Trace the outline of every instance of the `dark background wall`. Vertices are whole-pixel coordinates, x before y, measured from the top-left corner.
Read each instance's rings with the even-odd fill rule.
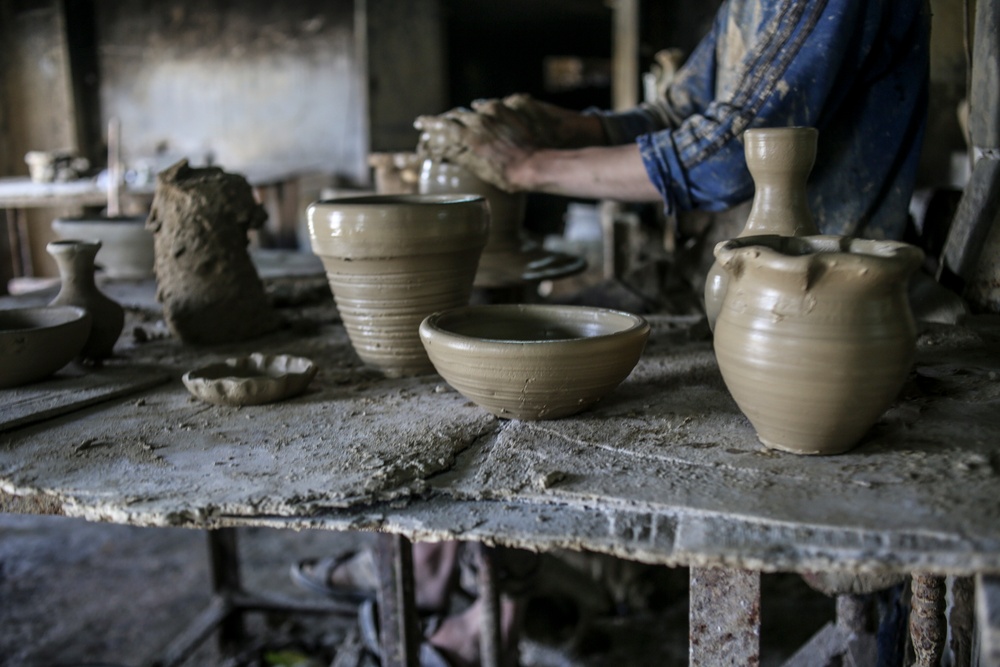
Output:
[[[367,147],[364,116],[364,73],[355,54],[353,3],[301,0],[291,3],[247,0],[237,3],[221,0],[124,0],[95,3],[101,83],[101,105],[105,118],[113,114],[121,120],[126,162],[156,158],[162,166],[184,156],[197,164],[214,163],[238,170],[267,170],[322,169],[362,181]]]
[[[370,186],[369,152],[413,150],[418,136],[411,123],[419,115],[470,103],[473,99],[524,92],[573,108],[611,106],[610,67],[615,3],[599,0],[300,0],[289,4],[263,0],[0,0],[0,175],[27,175],[23,157],[28,150],[72,149],[89,156],[96,166],[104,163],[108,119],[121,119],[123,155],[129,166],[157,169],[181,157],[259,176],[294,171],[318,172],[340,186]],[[921,184],[932,187],[952,183],[953,159],[965,149],[955,110],[966,89],[962,0],[931,0],[934,14],[931,117]],[[642,0],[638,40],[639,71],[647,71],[656,51],[674,46],[689,53],[708,27],[720,0],[694,4],[677,0]],[[546,79],[546,63],[561,56],[585,60],[590,77],[581,85],[553,88]],[[49,220],[72,211],[43,209],[28,213],[36,266],[44,273],[50,261],[44,251]]]

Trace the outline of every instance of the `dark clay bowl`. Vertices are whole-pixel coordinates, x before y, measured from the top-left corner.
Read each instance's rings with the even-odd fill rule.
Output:
[[[50,306],[0,310],[0,388],[14,387],[45,379],[63,367],[79,354],[87,340],[91,326],[91,317],[84,309],[73,306]]]

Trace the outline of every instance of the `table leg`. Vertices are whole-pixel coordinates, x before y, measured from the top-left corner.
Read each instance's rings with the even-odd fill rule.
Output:
[[[954,667],[973,667],[974,663],[973,655],[974,639],[974,608],[975,586],[973,577],[956,577],[950,578],[950,587],[952,595],[951,609],[948,622],[951,630],[951,647]]]
[[[212,583],[217,598],[228,601],[242,589],[240,574],[236,528],[222,528],[207,531]],[[245,637],[245,631],[242,613],[227,613],[218,626],[218,641],[223,654],[238,647]]]
[[[910,634],[915,656],[914,667],[936,667],[940,664],[947,638],[947,625],[945,617],[945,581],[943,577],[923,574],[913,574],[911,586],[911,610],[909,624]]]
[[[420,642],[414,594],[412,555],[412,545],[408,539],[400,535],[378,534],[375,552],[377,559],[379,578],[379,617],[382,658],[381,667],[419,667],[418,655]]]
[[[499,598],[499,590],[497,585],[496,572],[495,551],[487,545],[481,543],[477,545],[479,566],[478,573],[479,594],[482,601],[482,612],[480,634],[480,658],[482,667],[500,667],[502,658],[501,637],[501,624]]]
[[[760,654],[760,573],[754,571],[704,568],[690,568],[689,667],[758,666]]]
[[[976,575],[976,620],[980,635],[980,646],[979,663],[980,667],[1000,667],[1000,575]]]

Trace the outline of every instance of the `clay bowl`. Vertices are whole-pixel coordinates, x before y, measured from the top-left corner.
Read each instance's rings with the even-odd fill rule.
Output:
[[[642,317],[620,311],[578,306],[501,304],[463,307],[433,314],[420,323],[421,339],[438,373],[461,394],[499,417],[526,420],[554,419],[578,413],[597,402],[626,378],[639,360],[650,331],[649,325]]]
[[[63,367],[79,354],[85,345],[91,329],[91,316],[84,309],[73,306],[49,306],[0,310],[0,388],[14,387],[45,379]]]
[[[52,229],[62,239],[80,239],[97,240],[101,242],[101,249],[96,261],[108,277],[114,278],[139,280],[152,277],[154,269],[154,237],[145,227],[146,218],[142,216],[125,216],[115,217],[93,216],[58,218],[52,222]]]
[[[307,212],[312,251],[322,260],[333,295],[353,348],[363,362],[390,378],[434,373],[434,369],[422,345],[417,331],[422,320],[432,313],[468,304],[480,257],[488,237],[489,215],[485,198],[467,195],[375,195],[341,198],[312,203]]]
[[[216,405],[235,406],[257,405],[275,402],[296,396],[304,392],[318,370],[310,359],[286,355],[269,355],[254,353],[246,357],[231,358],[222,363],[213,364],[184,374],[181,379],[191,394],[200,399]]]

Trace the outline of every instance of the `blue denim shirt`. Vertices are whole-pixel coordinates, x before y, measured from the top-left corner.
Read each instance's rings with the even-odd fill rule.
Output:
[[[821,232],[892,239],[902,236],[912,195],[927,117],[930,13],[924,0],[727,0],[719,10],[711,30],[678,71],[663,99],[623,112],[598,112],[613,145],[637,140],[649,177],[662,195],[667,213],[693,209],[720,211],[753,197],[753,182],[745,163],[741,134],[747,128],[804,125],[819,128],[818,156],[809,181],[809,201]]]

